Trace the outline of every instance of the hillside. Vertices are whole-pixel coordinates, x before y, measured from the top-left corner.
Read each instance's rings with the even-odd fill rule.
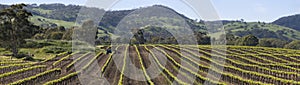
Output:
[[[194,24],[199,22],[197,22],[192,20],[170,8],[160,5],[155,5],[150,7],[146,7],[138,9],[126,10],[109,11],[105,11],[101,9],[89,8],[81,6],[73,5],[54,4],[42,4],[38,6],[31,6],[33,5],[28,6],[28,10],[32,12],[34,15],[39,16],[43,18],[55,20],[59,20],[67,22],[75,22],[76,18],[77,18],[77,14],[80,10],[81,8],[88,9],[94,9],[95,11],[104,12],[105,12],[105,14],[99,24],[100,29],[102,29],[106,31],[111,32],[112,29],[117,26],[122,19],[127,15],[134,11],[139,10],[148,9],[150,8],[155,9],[162,8],[167,9],[174,12],[178,15],[182,17],[187,21],[189,21],[189,23],[187,24],[191,25],[192,28],[197,29],[197,28],[200,29]],[[165,15],[164,12],[155,12],[156,14],[161,15]],[[60,24],[63,26],[68,26],[71,24]],[[148,12],[146,13],[150,13],[153,11],[147,10]],[[58,24],[60,23],[52,22]],[[167,16],[163,16],[161,17],[165,17]]]
[[[136,9],[128,10],[106,11],[102,9],[90,8],[85,7],[76,5],[52,4],[43,4],[39,5],[28,5],[27,9],[35,15],[30,20],[37,25],[44,27],[49,27],[64,26],[68,28],[72,27],[76,21],[77,15],[81,8],[92,9],[96,11],[105,12],[104,16],[99,24],[99,37],[104,37],[111,36],[112,31],[114,30],[121,20],[129,14],[138,10],[143,10],[147,14],[155,13],[157,15],[162,15],[159,17],[151,17],[138,19],[142,21],[144,20],[153,21],[163,21],[158,23],[162,24],[166,29],[171,28],[179,28],[172,25],[167,25],[166,21],[167,22],[179,21],[181,22],[183,21],[173,18],[169,18],[172,17],[165,14],[164,10],[155,10],[159,8],[162,9],[166,9],[173,12],[182,17],[192,29],[196,35],[198,33],[206,35],[207,34],[205,25],[203,20],[199,22],[191,19],[179,13],[172,9],[165,6],[160,5],[156,5],[148,7],[144,7]],[[256,22],[246,22],[236,21],[222,20],[227,33],[233,34],[240,37],[250,34],[252,34],[260,38],[275,38],[283,40],[300,40],[300,34],[298,26],[300,22],[296,22],[298,18],[293,17],[299,17],[299,14],[294,16],[284,17],[272,23]],[[6,5],[0,5],[0,9],[8,6]],[[219,33],[209,34],[214,35],[220,36]],[[135,15],[138,16],[148,16],[146,15]],[[147,30],[151,32],[156,30]],[[154,13],[153,11],[158,11]]]
[[[256,36],[256,37],[263,38],[275,38],[283,40],[299,40],[300,38],[300,32],[296,30],[290,28],[277,25],[269,23],[259,22],[232,22],[224,25],[225,29],[226,29],[227,33],[233,34],[240,37],[250,34],[252,34]]]
[[[58,20],[49,18],[41,17],[43,16],[34,15],[34,16],[30,18],[30,21],[34,23],[36,25],[40,26],[44,28],[48,27],[63,26],[67,28],[69,28],[73,26],[74,26],[75,22],[71,22],[62,20]]]
[[[273,24],[275,24],[283,26],[292,28],[296,30],[300,31],[300,14],[296,14],[298,15],[295,15],[283,17],[273,22]]]

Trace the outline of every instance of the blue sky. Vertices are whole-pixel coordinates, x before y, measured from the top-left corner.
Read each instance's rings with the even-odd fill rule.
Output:
[[[300,14],[300,0],[211,0],[211,1],[219,15],[221,19],[226,20],[238,20],[243,19],[246,21],[260,21],[271,22],[281,17],[296,14]],[[121,0],[115,4],[112,8],[112,10],[116,10],[129,9],[142,7],[146,6],[150,6],[156,4],[160,4],[165,5],[176,10],[177,11],[193,19],[202,18],[198,16],[189,7],[189,6],[185,4],[180,0]],[[88,0],[0,0],[0,3],[3,4],[28,3],[30,4],[35,3],[40,4],[47,3],[59,3],[70,4],[85,5]]]

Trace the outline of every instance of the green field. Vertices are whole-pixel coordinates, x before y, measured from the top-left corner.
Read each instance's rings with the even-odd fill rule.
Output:
[[[45,24],[49,24],[53,23],[58,25],[59,26],[63,26],[67,28],[71,28],[71,27],[75,26],[75,22],[71,22],[60,20],[51,19],[40,16],[34,16],[30,18],[30,21],[36,25],[41,26],[39,25]]]

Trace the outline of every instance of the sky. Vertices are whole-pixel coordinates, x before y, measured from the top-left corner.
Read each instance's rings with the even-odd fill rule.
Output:
[[[281,17],[286,16],[297,14],[300,14],[300,0],[211,0],[212,3],[221,20],[239,20],[243,19],[248,22],[262,21],[263,22],[272,22],[276,20]],[[108,10],[119,10],[130,9],[148,6],[158,4],[167,6],[175,10],[180,13],[185,15],[193,19],[201,19],[201,16],[198,16],[189,5],[188,5],[182,2],[185,0],[120,0],[113,5],[109,5],[112,7]],[[84,5],[91,4],[96,6],[97,5],[106,5],[104,1],[112,1],[110,0],[0,0],[1,5],[2,4],[12,4],[21,3],[34,4],[32,3],[41,4],[58,3],[69,4]]]

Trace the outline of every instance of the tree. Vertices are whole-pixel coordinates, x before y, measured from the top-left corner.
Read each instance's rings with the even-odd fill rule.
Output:
[[[294,49],[298,49],[299,51],[300,47],[300,41],[298,40],[294,40],[296,41],[293,41],[290,43],[284,46],[286,47],[283,48]]]
[[[138,30],[137,33],[134,34],[133,38],[135,38],[136,42],[135,40],[134,44],[145,44],[146,40],[145,38],[144,40],[144,34],[143,30]],[[134,41],[134,40],[133,39],[133,41]]]
[[[247,46],[256,46],[259,42],[259,40],[256,36],[252,35],[248,35],[246,36],[245,36],[241,38],[236,41],[236,45]]]
[[[66,31],[65,27],[64,26],[60,26],[56,28],[58,29],[58,30],[62,32]]]
[[[72,35],[74,31],[74,29],[77,27],[73,27],[68,29],[67,29],[62,38],[64,40],[72,40]]]
[[[206,35],[208,34],[201,32],[196,32],[195,31],[194,36],[196,36],[197,42],[198,44],[202,44],[206,45],[212,43],[209,41],[211,41],[209,36]]]
[[[244,22],[244,19],[241,19],[241,22]]]
[[[221,35],[220,36],[220,41],[225,41],[224,39],[226,39],[226,46],[227,45],[234,45],[235,43],[239,38],[240,37],[235,37],[235,35],[231,34],[223,34]]]
[[[50,39],[57,40],[63,39],[62,38],[64,34],[63,32],[52,32],[50,35]]]
[[[44,31],[44,35],[43,33],[44,38],[49,39],[59,40],[63,38],[61,37],[65,36],[63,35],[69,32],[69,30],[66,30],[65,27],[61,26],[54,28],[49,28]],[[35,35],[34,39],[35,38],[37,38],[35,37],[40,35],[39,34]],[[68,37],[70,36],[66,36],[64,38]]]
[[[22,44],[26,43],[25,40],[25,39],[30,38],[37,32],[37,29],[38,27],[29,22],[28,18],[33,15],[31,13],[26,11],[24,8],[27,5],[23,4],[15,4],[17,5],[12,5],[8,8],[6,8],[0,11],[0,44],[6,48],[6,49],[11,50],[13,54],[14,55],[11,55],[16,57],[18,54],[18,49]]]

